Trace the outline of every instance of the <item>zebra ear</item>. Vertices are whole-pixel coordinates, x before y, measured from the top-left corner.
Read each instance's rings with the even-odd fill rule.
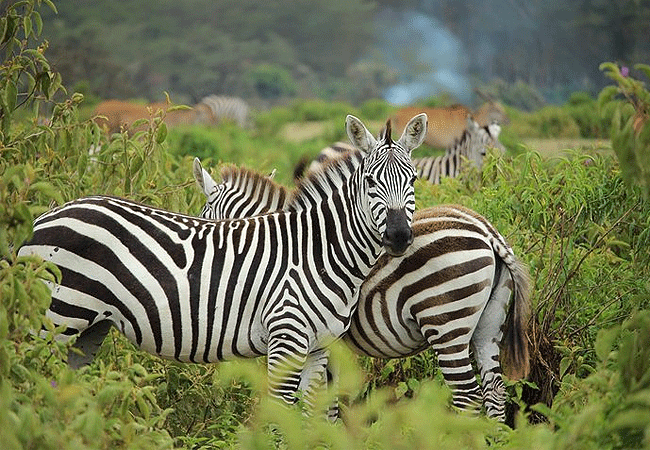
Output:
[[[214,180],[206,170],[202,166],[199,159],[195,157],[193,165],[193,174],[199,188],[206,196],[209,196],[211,192],[213,192],[217,183]]]
[[[346,131],[351,142],[355,147],[363,152],[368,153],[377,147],[377,141],[367,129],[363,123],[357,118],[349,114],[346,118]]]
[[[406,126],[398,142],[402,146],[410,152],[414,149],[421,145],[425,138],[427,133],[427,128],[428,118],[426,113],[421,113],[411,119]]]

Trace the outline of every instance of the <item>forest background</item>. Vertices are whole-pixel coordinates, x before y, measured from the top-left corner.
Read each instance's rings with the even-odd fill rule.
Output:
[[[453,101],[472,102],[472,88],[480,87],[511,106],[531,111],[547,103],[564,103],[575,90],[596,94],[608,82],[597,67],[601,61],[614,61],[624,65],[650,60],[650,36],[646,30],[650,19],[650,2],[642,0],[587,0],[575,2],[520,0],[499,0],[487,2],[476,0],[277,0],[261,2],[254,0],[159,0],[89,1],[73,0],[57,3],[58,13],[43,9],[43,38],[49,41],[48,58],[68,87],[87,96],[86,102],[99,98],[139,98],[155,101],[163,100],[163,91],[171,93],[173,102],[192,104],[209,94],[241,96],[257,107],[273,106],[294,98],[316,97],[328,100],[343,100],[356,104],[374,98],[384,98],[394,103],[407,103],[423,98],[448,94]]]

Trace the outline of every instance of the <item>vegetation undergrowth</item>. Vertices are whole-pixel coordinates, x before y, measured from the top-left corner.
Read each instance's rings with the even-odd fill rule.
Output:
[[[112,449],[189,448],[458,449],[504,448],[565,449],[650,449],[650,255],[650,208],[639,186],[625,184],[618,163],[613,157],[578,154],[546,160],[530,150],[516,156],[490,155],[481,173],[471,172],[436,186],[417,182],[417,208],[443,203],[461,203],[483,214],[508,240],[518,256],[530,266],[534,284],[531,340],[533,371],[528,381],[509,383],[512,428],[487,419],[450,410],[449,394],[437,373],[434,355],[428,352],[400,360],[385,361],[354,357],[342,344],[332,347],[340,369],[339,395],[344,419],[331,425],[321,416],[304,417],[298,409],[282,406],[267,399],[264,359],[205,365],[172,363],[140,351],[113,329],[93,364],[73,372],[65,363],[68,348],[52,338],[59,331],[43,316],[51,298],[46,283],[61,278],[56,267],[33,258],[16,258],[17,249],[30,235],[34,218],[51,207],[88,194],[117,195],[176,211],[198,213],[203,199],[192,179],[192,157],[202,149],[214,161],[245,163],[261,170],[277,168],[280,181],[290,184],[293,161],[322,142],[291,146],[282,144],[275,135],[228,128],[168,131],[157,112],[145,121],[145,131],[107,136],[91,121],[78,119],[83,95],[61,91],[59,79],[46,62],[44,48],[32,52],[23,42],[40,31],[37,0],[14,3],[2,19],[2,48],[0,166],[0,442],[3,449]],[[43,104],[52,112],[47,125],[39,125],[38,116]],[[320,400],[322,409],[331,403],[333,393],[324,393]],[[51,332],[42,337],[31,332],[43,327]]]

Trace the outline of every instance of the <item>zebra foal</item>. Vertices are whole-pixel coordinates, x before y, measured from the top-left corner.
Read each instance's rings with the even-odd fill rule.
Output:
[[[431,347],[437,354],[440,369],[447,385],[453,390],[453,405],[463,409],[471,409],[483,404],[488,416],[505,421],[505,387],[501,373],[500,355],[503,348],[506,373],[512,379],[526,377],[528,370],[528,349],[527,330],[529,310],[529,285],[527,267],[519,262],[501,234],[484,218],[475,212],[457,205],[442,205],[414,212],[414,241],[405,254],[399,257],[382,255],[361,286],[359,303],[344,339],[358,354],[381,358],[398,358],[412,355]],[[195,158],[194,174],[207,199],[201,216],[214,219],[237,216],[245,203],[247,214],[262,214],[287,207],[285,188],[248,170],[226,166],[221,171],[222,183],[216,183]],[[481,386],[477,382],[470,358],[470,348],[479,369]],[[277,199],[271,205],[268,198]]]
[[[346,121],[348,136],[367,156],[351,155],[304,181],[293,194],[285,210],[251,218],[211,221],[161,210],[118,198],[97,196],[72,201],[35,219],[33,238],[19,249],[19,255],[37,255],[56,264],[63,274],[59,284],[51,284],[52,303],[46,314],[58,325],[67,325],[66,335],[78,335],[76,344],[91,351],[87,359],[76,359],[73,353],[68,357],[72,366],[86,363],[112,324],[143,350],[180,361],[209,363],[239,357],[268,356],[269,394],[295,404],[299,390],[308,397],[323,374],[322,368],[327,360],[327,345],[342,335],[348,327],[360,285],[383,251],[401,255],[412,242],[411,220],[414,209],[414,169],[410,161],[410,151],[420,144],[426,132],[426,115],[415,116],[399,140],[393,143],[389,132],[378,142],[358,119],[349,115]]]

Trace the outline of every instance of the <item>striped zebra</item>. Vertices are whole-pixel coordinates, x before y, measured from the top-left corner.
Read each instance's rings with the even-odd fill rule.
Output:
[[[415,212],[413,224],[414,242],[402,257],[382,256],[361,286],[359,304],[344,339],[359,354],[382,358],[398,358],[413,355],[427,348],[435,350],[443,377],[453,392],[453,405],[463,409],[472,409],[482,403],[489,417],[505,421],[505,387],[501,376],[500,351],[503,347],[506,373],[512,379],[524,377],[528,374],[528,350],[527,329],[529,310],[529,283],[526,265],[519,262],[501,234],[482,216],[461,206],[445,205]],[[264,179],[250,170],[228,167],[222,170],[222,186],[218,200],[214,190],[202,190],[208,199],[201,216],[214,219],[234,217],[244,210],[247,214],[266,214],[277,208],[286,208],[286,188]],[[470,359],[470,346],[479,370],[482,386],[478,385]],[[195,166],[201,168],[200,176],[212,179],[196,159]],[[275,189],[283,194],[274,196],[268,189]],[[199,179],[199,185],[211,184]],[[270,197],[277,199],[274,203],[267,202]],[[247,202],[247,209],[240,207]]]
[[[248,104],[242,99],[238,97],[234,97],[210,95],[203,98],[198,105],[207,105],[211,110],[216,123],[220,123],[224,121],[231,121],[243,128],[248,128],[250,124],[250,110]]]
[[[493,147],[503,151],[503,146],[497,138],[502,128],[496,123],[492,123],[486,126],[482,127],[468,116],[467,121],[467,127],[459,140],[453,145],[447,149],[444,155],[433,157],[414,158],[413,162],[418,172],[418,177],[439,185],[441,177],[457,177],[462,169],[465,160],[469,161],[474,167],[481,168],[488,147]],[[354,147],[344,142],[337,142],[331,146],[324,148],[304,171],[308,161],[300,161],[294,170],[294,178],[299,179],[303,174],[321,170],[330,161],[354,151]]]
[[[444,155],[433,157],[414,158],[413,162],[418,172],[418,177],[425,179],[434,184],[439,184],[442,177],[457,177],[464,166],[466,160],[474,167],[478,169],[482,167],[484,158],[488,147],[493,147],[502,150],[504,146],[497,140],[502,127],[495,123],[482,127],[468,115],[466,129],[459,140],[452,146],[447,149]]]
[[[426,132],[426,115],[415,116],[397,143],[392,141],[389,131],[377,142],[356,117],[347,116],[346,126],[349,137],[367,156],[351,155],[304,181],[294,193],[286,210],[251,218],[213,221],[172,213],[119,198],[99,196],[78,199],[46,213],[35,220],[33,236],[19,251],[20,256],[34,254],[57,265],[63,275],[57,284],[51,284],[52,303],[46,314],[55,324],[68,326],[63,337],[76,335],[80,349],[90,351],[86,358],[78,359],[71,352],[68,361],[73,367],[88,362],[112,324],[141,349],[160,356],[181,361],[206,363],[240,357],[268,356],[269,391],[272,396],[294,404],[300,391],[308,400],[324,375],[328,344],[342,335],[349,325],[360,285],[383,252],[402,254],[411,243],[415,171],[410,160],[410,151],[420,144]]]

